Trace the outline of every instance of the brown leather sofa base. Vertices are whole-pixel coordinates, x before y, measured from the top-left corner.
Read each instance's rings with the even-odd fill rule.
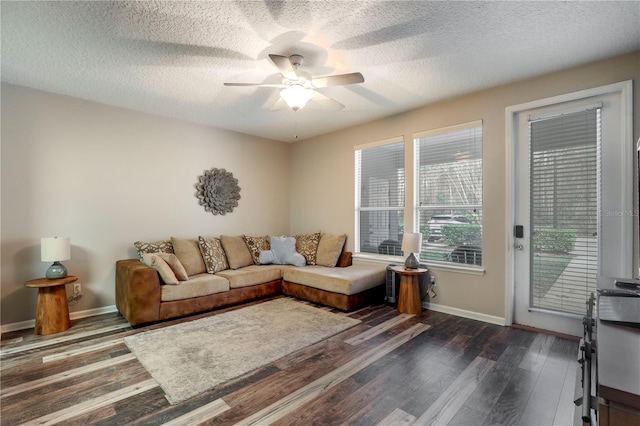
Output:
[[[143,264],[137,259],[116,260],[116,306],[119,312],[134,326],[190,315],[281,294],[286,294],[346,311],[354,310],[368,304],[382,301],[384,296],[384,286],[349,296],[311,288],[297,284],[284,282],[280,279],[254,286],[232,289],[226,292],[182,300],[165,302],[161,302],[161,285],[158,273],[153,269]],[[336,267],[346,267],[352,264],[351,252],[342,252]]]
[[[234,289],[224,292],[206,296],[176,301],[161,302],[161,288],[159,275],[155,270],[143,264],[136,258],[116,261],[116,306],[118,310],[129,322],[133,326],[204,312],[214,309],[281,294],[281,279],[253,286]]]
[[[377,303],[383,301],[385,289],[383,285],[351,295],[347,295],[314,288],[282,280],[282,293],[302,299],[321,304],[330,306],[345,311],[351,311],[368,305]]]

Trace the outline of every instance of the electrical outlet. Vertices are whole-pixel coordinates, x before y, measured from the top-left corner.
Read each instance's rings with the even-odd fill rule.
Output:
[[[81,295],[81,283],[74,283],[73,290],[73,295],[76,296]]]

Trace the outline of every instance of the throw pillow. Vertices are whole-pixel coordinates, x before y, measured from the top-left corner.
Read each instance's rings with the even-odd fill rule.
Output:
[[[267,251],[262,251],[259,256],[259,260],[260,264],[265,265],[273,264],[277,264],[277,261],[274,253],[272,249]]]
[[[156,253],[156,255],[166,262],[169,266],[179,281],[188,281],[188,275],[184,267],[180,261],[175,254],[171,253]]]
[[[221,235],[220,237],[221,243],[226,255],[230,269],[236,269],[254,264],[252,256],[244,240],[243,236],[229,236]]]
[[[171,239],[175,254],[183,265],[188,275],[190,276],[206,272],[204,261],[199,248],[198,240],[194,238],[190,239],[172,237]]]
[[[346,240],[346,234],[338,235],[323,234],[318,245],[316,264],[319,265],[329,267],[335,267],[342,252],[342,250]]]
[[[162,280],[166,284],[171,285],[175,285],[179,284],[179,281],[167,263],[160,257],[155,254],[151,253],[144,253],[141,260],[144,264],[156,270],[159,274]]]
[[[259,259],[261,264],[275,264],[300,266],[304,266],[306,263],[306,259],[301,254],[297,253],[295,248],[296,240],[292,237],[280,236],[282,237],[271,237],[270,244],[272,250],[260,252]]]
[[[306,263],[308,265],[316,265],[316,257],[318,245],[321,237],[321,232],[319,231],[314,233],[308,234],[299,234],[295,235],[296,245],[296,251],[305,257]]]
[[[251,254],[254,264],[259,264],[259,258],[260,252],[269,250],[270,248],[269,236],[252,237],[244,235],[243,234],[243,238]]]
[[[142,260],[142,255],[146,253],[156,253],[160,252],[167,253],[174,253],[173,247],[171,241],[167,240],[163,240],[159,241],[151,242],[146,242],[136,241],[134,244],[137,250],[138,254],[140,260]]]
[[[229,266],[226,255],[219,238],[207,238],[200,236],[198,237],[201,253],[204,260],[207,273],[212,274],[229,268]]]

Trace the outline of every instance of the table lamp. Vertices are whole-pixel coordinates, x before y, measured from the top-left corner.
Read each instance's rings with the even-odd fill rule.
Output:
[[[405,269],[419,269],[419,262],[414,253],[420,253],[422,244],[422,233],[404,233],[402,243],[402,250],[405,254],[409,253],[405,261]]]
[[[46,278],[51,279],[57,279],[67,277],[67,268],[59,262],[61,261],[70,259],[70,237],[46,237],[41,239],[41,260],[44,262],[50,261],[55,262],[46,270]]]

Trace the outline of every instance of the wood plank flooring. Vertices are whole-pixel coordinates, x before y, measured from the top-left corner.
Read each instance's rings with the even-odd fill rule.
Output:
[[[525,330],[499,326],[430,311],[415,315],[399,314],[393,306],[383,304],[365,308],[349,314],[334,312],[362,320],[361,324],[328,339],[289,355],[261,368],[176,405],[170,405],[161,389],[122,342],[126,336],[240,308],[245,305],[133,329],[119,314],[110,314],[73,321],[71,329],[55,335],[35,336],[32,329],[3,334],[0,349],[0,422],[4,425],[64,424],[69,425],[113,425],[118,424],[167,425],[426,425],[573,425],[573,400],[578,342]]]

